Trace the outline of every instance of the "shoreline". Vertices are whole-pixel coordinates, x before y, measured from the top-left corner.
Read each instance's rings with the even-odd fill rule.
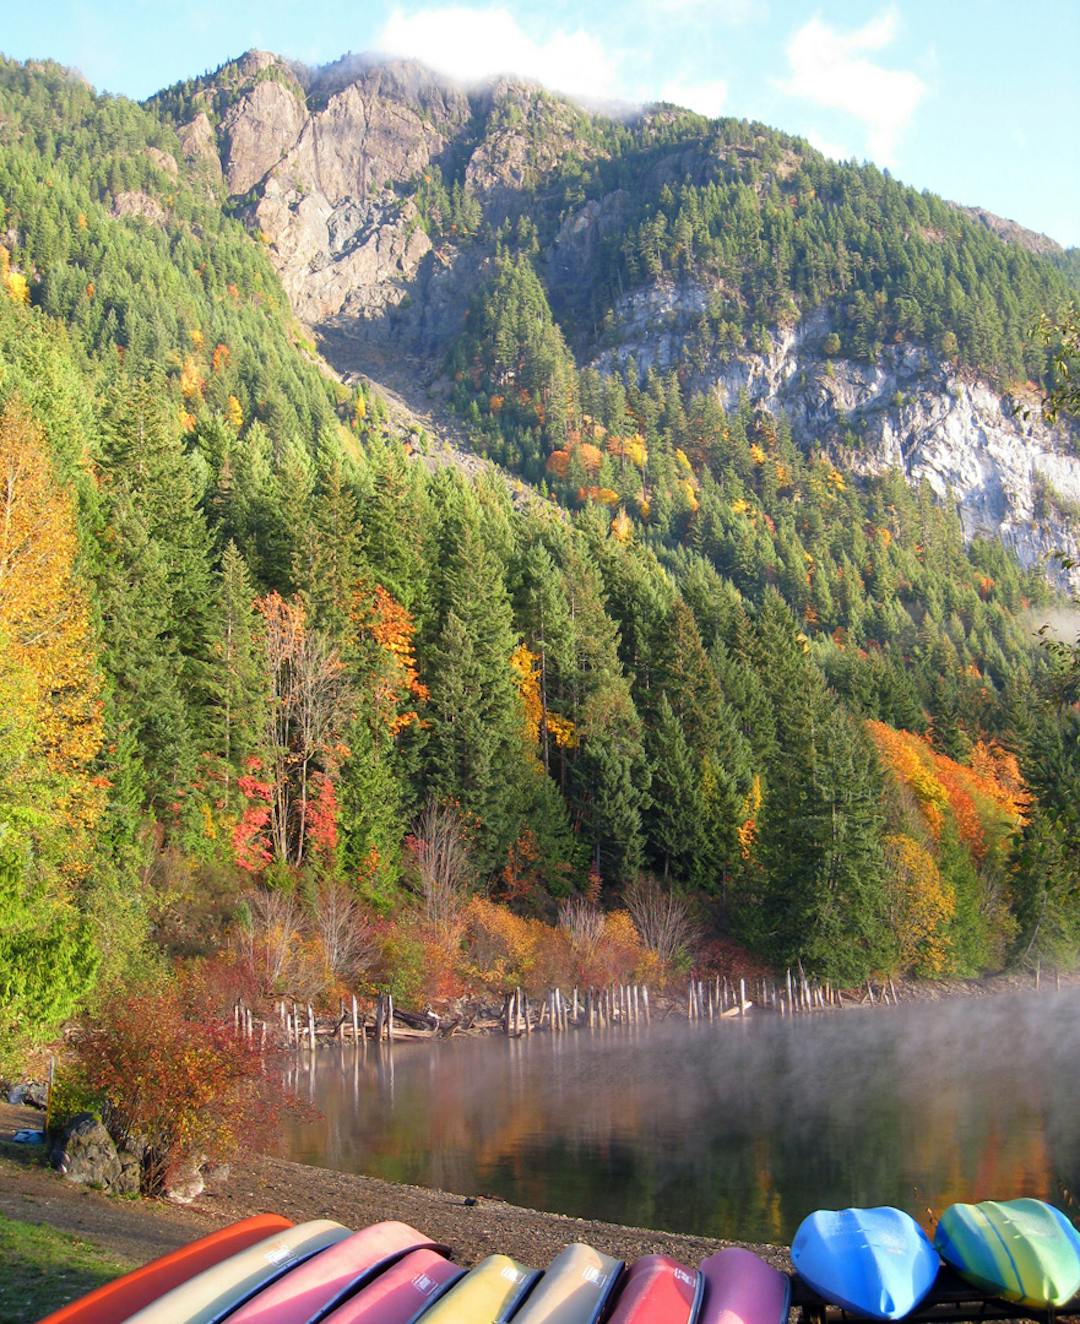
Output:
[[[750,1248],[780,1269],[790,1268],[787,1247],[719,1239],[576,1217],[514,1205],[501,1200],[454,1193],[305,1165],[275,1157],[259,1157],[234,1165],[226,1184],[210,1188],[188,1206],[163,1200],[114,1198],[70,1183],[8,1143],[0,1142],[0,1215],[53,1229],[91,1244],[136,1267],[227,1224],[255,1213],[275,1212],[296,1222],[314,1218],[333,1218],[353,1230],[388,1218],[403,1221],[450,1247],[455,1260],[467,1267],[498,1251],[541,1269],[569,1242],[584,1241],[617,1258],[629,1260],[644,1254],[666,1253],[692,1266],[721,1247],[737,1245]],[[6,1104],[0,1122],[5,1133],[15,1129],[10,1115],[17,1110]]]
[[[67,1182],[43,1164],[38,1155],[4,1140],[20,1127],[40,1128],[44,1115],[36,1109],[0,1103],[0,1214],[26,1223],[45,1225],[89,1243],[134,1267],[187,1243],[216,1228],[255,1213],[276,1212],[295,1221],[329,1216],[354,1229],[387,1219],[401,1220],[448,1246],[465,1266],[498,1251],[541,1269],[568,1241],[583,1240],[623,1260],[650,1253],[665,1253],[692,1265],[722,1246],[745,1245],[782,1270],[790,1267],[786,1246],[715,1238],[549,1212],[471,1193],[462,1194],[303,1164],[279,1157],[246,1158],[233,1164],[227,1181],[210,1187],[188,1206],[163,1200],[115,1198]],[[1032,977],[1012,975],[977,981],[940,981],[922,985],[921,995],[903,1001],[942,1001],[962,997],[1036,993]],[[1073,974],[1061,980],[1062,990],[1080,986],[1080,978]],[[1053,995],[1056,981],[1043,979],[1042,993]]]
[[[569,1014],[570,1002],[525,1004],[527,1021],[511,1020],[512,994],[504,993],[502,1010],[480,996],[434,1000],[423,1013],[391,1006],[387,1010],[383,998],[354,1000],[357,1011],[355,1020],[342,1000],[339,1015],[313,1012],[286,1020],[284,999],[277,1003],[280,1013],[237,1005],[233,1013],[238,1030],[253,1039],[257,1034],[280,1050],[298,1052],[350,1042],[390,1039],[396,1042],[430,1042],[455,1038],[522,1037],[539,1034],[684,1022],[722,1021],[743,1016],[800,1017],[862,1009],[1027,994],[1046,996],[1080,985],[1080,970],[1037,972],[1006,971],[983,976],[867,981],[867,985],[844,989],[803,981],[805,1005],[799,1005],[799,979],[795,979],[795,1004],[782,1009],[759,997],[754,985],[769,981],[747,981],[744,1011],[711,995],[712,979],[698,983],[691,1010],[691,994],[670,988],[653,994],[653,1013],[644,1015],[630,995],[635,985],[620,986],[626,997],[621,1007],[618,996],[594,1022],[586,1013],[584,999],[577,1020]],[[774,997],[779,986],[774,976],[770,986]],[[274,1022],[280,1020],[286,1031],[279,1033]],[[731,979],[732,995],[739,981]]]

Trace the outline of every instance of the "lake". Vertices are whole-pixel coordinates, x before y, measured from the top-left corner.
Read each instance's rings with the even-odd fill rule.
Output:
[[[288,1123],[282,1153],[297,1161],[473,1195],[494,1195],[525,1206],[604,1220],[735,1239],[787,1242],[804,1215],[815,1209],[893,1203],[929,1226],[951,1201],[1034,1195],[1068,1206],[1080,1180],[1080,990],[827,1013],[787,1019],[764,1013],[732,1021],[534,1035],[527,1039],[481,1038],[358,1050],[347,1044],[298,1057],[289,1079],[322,1113],[320,1121]]]

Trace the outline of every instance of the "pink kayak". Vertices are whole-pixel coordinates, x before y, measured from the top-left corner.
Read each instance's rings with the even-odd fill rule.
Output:
[[[305,1324],[315,1316],[330,1310],[408,1252],[422,1248],[445,1251],[415,1229],[401,1222],[389,1221],[375,1224],[352,1235],[294,1269],[260,1293],[230,1317],[230,1324]]]
[[[421,1314],[466,1272],[433,1249],[418,1249],[410,1252],[331,1313],[323,1318],[325,1324],[414,1324]]]
[[[638,1258],[631,1264],[620,1288],[614,1309],[607,1324],[695,1324],[704,1287],[703,1274],[687,1268],[671,1257],[660,1255],[652,1255]]]
[[[727,1248],[703,1260],[700,1269],[705,1281],[705,1288],[699,1324],[786,1324],[790,1302],[791,1280],[752,1252],[739,1248]]]

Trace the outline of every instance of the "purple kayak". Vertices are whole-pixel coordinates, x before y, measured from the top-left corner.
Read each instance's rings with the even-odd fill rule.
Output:
[[[786,1324],[790,1303],[791,1285],[788,1277],[751,1252],[740,1248],[727,1248],[705,1259],[699,1267],[705,1281],[704,1297],[697,1324]]]

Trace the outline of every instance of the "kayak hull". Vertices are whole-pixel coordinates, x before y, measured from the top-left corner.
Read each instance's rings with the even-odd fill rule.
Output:
[[[484,1259],[460,1279],[424,1313],[423,1324],[506,1324],[540,1277],[539,1273],[502,1254],[494,1254]]]
[[[790,1278],[744,1248],[731,1247],[720,1251],[701,1262],[700,1271],[703,1281],[703,1296],[697,1324],[787,1324],[791,1292]]]
[[[326,1324],[413,1324],[456,1282],[464,1275],[465,1271],[435,1250],[420,1249],[409,1252],[344,1303],[323,1318]]]
[[[798,1274],[823,1298],[850,1311],[873,1318],[897,1320],[912,1312],[931,1290],[940,1268],[940,1257],[920,1227],[905,1212],[888,1206],[867,1209],[821,1210],[804,1219],[792,1243],[791,1260]]]
[[[1080,1292],[1080,1234],[1062,1211],[1037,1199],[1020,1199],[1004,1202],[987,1201],[976,1204],[954,1204],[944,1211],[935,1234],[935,1244],[946,1262],[972,1283],[1004,1299],[1038,1309],[1063,1306]]]
[[[291,1222],[277,1215],[263,1214],[235,1223],[152,1261],[102,1286],[45,1317],[39,1324],[121,1324],[142,1308],[201,1272],[214,1266],[257,1243],[292,1226]]]
[[[624,1263],[582,1243],[573,1243],[558,1254],[515,1316],[512,1324],[597,1324],[618,1286]]]
[[[319,1252],[349,1236],[347,1228],[329,1220],[314,1220],[284,1230],[202,1272],[168,1292],[130,1317],[128,1324],[215,1324],[276,1279]]]
[[[445,1251],[409,1225],[394,1220],[376,1224],[355,1233],[304,1262],[264,1289],[229,1317],[229,1324],[306,1324],[313,1316],[333,1309],[410,1251],[422,1248]]]
[[[608,1318],[608,1324],[695,1324],[704,1292],[704,1276],[665,1255],[651,1255],[636,1259],[629,1267],[618,1293],[614,1308]]]

